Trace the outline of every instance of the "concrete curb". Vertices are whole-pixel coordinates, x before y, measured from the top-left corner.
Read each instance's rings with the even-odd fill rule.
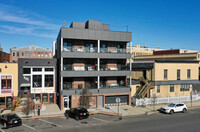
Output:
[[[54,115],[47,115],[33,116],[29,116],[28,118],[26,117],[22,117],[20,118],[24,120],[33,119],[45,118],[50,117],[61,117],[65,115],[63,114],[56,114]]]

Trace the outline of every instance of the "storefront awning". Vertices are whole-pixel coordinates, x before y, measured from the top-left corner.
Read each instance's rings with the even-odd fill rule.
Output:
[[[19,86],[22,87],[30,87],[32,85],[28,83],[23,83]]]

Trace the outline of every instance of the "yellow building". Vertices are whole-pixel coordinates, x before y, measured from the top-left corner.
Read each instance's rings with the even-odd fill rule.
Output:
[[[0,109],[5,108],[11,108],[13,103],[13,99],[15,99],[17,97],[18,93],[18,64],[16,63],[0,63]]]
[[[141,96],[142,98],[146,97],[150,97],[154,94],[158,97],[182,96],[189,96],[192,89],[192,84],[199,83],[199,62],[197,61],[167,61],[155,60],[157,61],[145,62],[133,62],[132,65],[132,91],[131,95],[134,96]]]
[[[149,48],[145,46],[137,45],[136,46],[132,46],[131,49],[132,47],[131,52],[131,57],[133,61],[135,57],[136,56],[146,56],[153,55],[153,51],[156,50],[160,50],[160,48]],[[128,47],[127,48],[128,52],[130,52],[130,47]],[[129,60],[126,61],[129,63]]]

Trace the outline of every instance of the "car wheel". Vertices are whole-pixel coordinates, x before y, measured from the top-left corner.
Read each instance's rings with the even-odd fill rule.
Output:
[[[182,111],[184,113],[187,111],[185,107]]]
[[[170,114],[173,114],[175,112],[172,110],[170,110]]]
[[[77,120],[79,120],[79,117],[77,116],[75,116],[75,120],[79,121]]]

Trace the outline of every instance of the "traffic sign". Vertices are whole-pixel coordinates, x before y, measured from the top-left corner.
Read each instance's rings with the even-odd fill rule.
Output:
[[[118,96],[115,101],[117,102],[115,103],[120,103],[121,101],[121,100]]]

